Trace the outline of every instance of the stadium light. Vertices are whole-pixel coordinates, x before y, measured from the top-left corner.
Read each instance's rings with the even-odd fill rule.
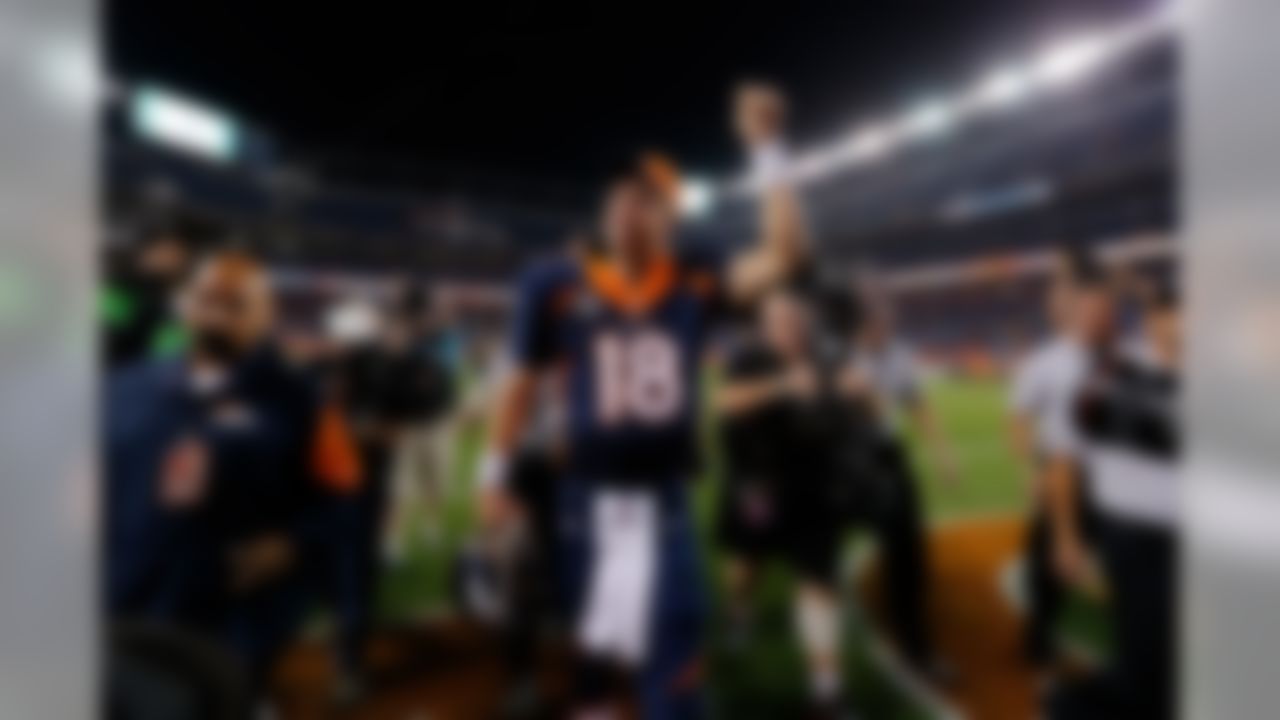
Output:
[[[951,130],[955,122],[956,117],[954,109],[944,101],[936,100],[922,103],[911,110],[904,119],[903,130],[906,135],[913,138],[926,139],[935,138],[945,134]]]
[[[1081,79],[1102,63],[1107,54],[1107,45],[1100,38],[1082,38],[1066,42],[1047,51],[1035,65],[1035,74],[1038,81],[1050,86],[1067,85]]]
[[[1137,21],[1073,39],[1051,47],[1025,66],[1012,65],[998,68],[979,80],[970,90],[916,105],[895,121],[875,128],[865,128],[835,141],[796,155],[793,159],[794,178],[801,183],[833,174],[843,168],[867,163],[881,158],[906,141],[935,139],[947,134],[959,124],[978,114],[1013,107],[1044,91],[1056,90],[1084,79],[1102,66],[1149,42],[1168,35],[1179,24],[1175,3],[1164,10]],[[728,197],[749,195],[757,189],[747,176],[724,183],[721,194]]]
[[[714,205],[716,192],[711,183],[705,180],[696,178],[689,178],[682,182],[680,189],[679,200],[680,211],[685,217],[696,218],[705,216]]]
[[[379,317],[376,308],[362,299],[352,298],[333,307],[325,316],[324,323],[326,334],[332,339],[340,342],[352,344],[369,341],[375,338],[380,328]]]
[[[136,132],[146,139],[217,162],[226,162],[234,158],[239,149],[240,131],[237,124],[231,116],[201,102],[155,87],[142,87],[132,95],[130,105],[130,120]]]
[[[847,150],[846,156],[850,161],[858,163],[869,162],[879,159],[889,153],[895,145],[895,136],[891,129],[883,125],[871,125],[858,130],[849,140],[846,146]]]
[[[1033,86],[1029,74],[1023,69],[1010,66],[995,69],[980,81],[971,94],[969,100],[971,105],[979,109],[999,110],[1012,107],[1024,101],[1032,94]]]

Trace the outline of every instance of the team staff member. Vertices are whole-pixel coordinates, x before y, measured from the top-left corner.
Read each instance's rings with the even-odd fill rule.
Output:
[[[938,471],[951,483],[957,479],[955,464],[949,441],[922,392],[913,352],[895,336],[891,315],[884,298],[869,298],[854,344],[853,358],[844,384],[871,394],[879,421],[875,434],[876,491],[873,506],[862,510],[879,537],[885,561],[890,622],[905,658],[921,673],[938,680],[946,680],[947,672],[935,654],[925,612],[927,594],[925,538],[917,482],[904,437],[903,416],[909,416],[926,442]]]
[[[781,513],[777,475],[780,468],[782,449],[777,442],[784,423],[782,406],[788,390],[803,390],[794,383],[789,385],[779,379],[780,371],[778,359],[756,327],[734,339],[724,366],[724,379],[718,398],[722,446],[724,450],[725,468],[716,532],[719,545],[725,556],[724,578],[731,632],[735,642],[742,640],[750,630],[751,596],[759,566],[777,547],[780,533]],[[765,392],[752,394],[758,383]],[[764,333],[776,340],[777,333]]]
[[[389,504],[395,456],[405,434],[425,409],[443,403],[450,393],[448,380],[432,361],[416,351],[414,318],[402,303],[394,303],[382,311],[373,340],[349,348],[340,364],[338,385],[359,446],[365,480],[352,501],[350,551],[354,556],[351,574],[343,578],[346,589],[342,611],[344,628],[340,666],[343,672],[342,695],[356,697],[362,688],[363,652],[371,627],[383,542],[388,531]]]
[[[174,295],[189,271],[192,260],[192,249],[189,241],[174,231],[162,228],[145,235],[137,246],[127,248],[105,284],[102,300],[105,328],[102,346],[103,359],[108,369],[120,368],[151,356],[176,353],[182,338],[172,311]]]
[[[306,591],[333,580],[335,540],[342,537],[333,505],[353,491],[361,479],[354,449],[338,414],[322,406],[311,383],[281,359],[270,343],[273,302],[267,274],[257,261],[242,253],[224,252],[205,261],[181,296],[182,320],[192,343],[183,356],[140,364],[110,379],[104,401],[106,444],[106,584],[110,614],[115,618],[147,618],[199,628],[233,647],[259,682],[301,618]]]
[[[391,520],[387,541],[388,555],[402,557],[410,542],[410,520],[415,509],[425,509],[424,538],[431,544],[438,544],[443,518],[443,505],[452,469],[453,445],[458,441],[455,405],[459,358],[457,334],[434,317],[429,287],[410,283],[401,290],[388,313],[388,324],[398,336],[390,360],[398,385],[388,397],[397,427],[391,466]]]
[[[1077,275],[1071,305],[1073,354],[1071,358],[1072,394],[1048,405],[1040,439],[1045,455],[1045,488],[1050,521],[1053,566],[1059,577],[1074,586],[1097,589],[1085,535],[1085,525],[1081,520],[1086,510],[1082,502],[1087,493],[1082,491],[1082,477],[1086,476],[1089,468],[1082,454],[1083,447],[1075,423],[1075,409],[1080,390],[1098,357],[1106,355],[1115,345],[1115,305],[1111,286],[1100,273],[1089,271]]]
[[[777,552],[799,576],[794,603],[797,630],[808,668],[813,703],[819,717],[842,717],[841,705],[838,559],[848,526],[846,510],[850,505],[851,484],[857,481],[841,471],[838,458],[850,450],[842,431],[849,426],[850,401],[838,394],[836,368],[820,356],[811,310],[804,298],[790,290],[774,290],[760,307],[759,344],[740,351],[719,394],[718,406],[728,425],[726,432],[732,466],[721,521],[721,538],[732,555],[727,578],[731,602],[744,603],[761,560]]]
[[[1015,454],[1024,462],[1030,481],[1031,518],[1026,541],[1026,588],[1029,605],[1024,637],[1024,655],[1031,664],[1044,669],[1051,668],[1058,657],[1054,643],[1054,628],[1064,591],[1052,560],[1050,523],[1046,495],[1046,472],[1051,462],[1070,465],[1072,472],[1080,470],[1079,458],[1054,441],[1054,418],[1062,415],[1074,400],[1087,368],[1088,318],[1078,317],[1074,305],[1076,277],[1096,275],[1097,271],[1079,256],[1065,256],[1051,279],[1046,304],[1053,335],[1032,351],[1015,369],[1009,400],[1011,415],[1011,438]],[[1088,536],[1088,508],[1083,497],[1078,500],[1081,506],[1082,535]]]
[[[1182,436],[1177,405],[1181,359],[1181,335],[1176,296],[1168,289],[1153,291],[1142,317],[1143,343],[1133,348],[1118,348],[1114,342],[1096,345],[1062,439],[1078,445],[1098,508],[1101,561],[1112,603],[1114,645],[1110,672],[1092,686],[1072,688],[1057,698],[1051,709],[1053,717],[1167,720],[1176,717],[1177,610],[1179,597],[1177,574],[1180,509],[1179,461]],[[1056,540],[1070,544],[1074,518],[1072,475],[1062,473],[1051,488]],[[1078,547],[1067,545],[1057,550],[1062,573],[1077,583],[1085,572]],[[1112,313],[1109,297],[1094,298],[1099,319]]]

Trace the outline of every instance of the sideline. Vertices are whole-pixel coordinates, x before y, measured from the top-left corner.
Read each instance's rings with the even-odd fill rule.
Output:
[[[923,709],[930,716],[939,720],[965,720],[965,714],[947,698],[922,680],[913,672],[908,670],[897,653],[893,650],[885,637],[877,629],[866,610],[859,604],[857,610],[864,623],[870,660],[898,689],[905,696]],[[869,545],[861,545],[846,564],[843,574],[852,591],[850,602],[856,602],[853,598],[878,557],[878,549]]]

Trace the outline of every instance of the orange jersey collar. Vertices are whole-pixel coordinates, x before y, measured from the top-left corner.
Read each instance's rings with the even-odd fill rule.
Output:
[[[670,295],[676,284],[677,276],[676,264],[670,256],[664,255],[650,263],[644,272],[637,278],[631,278],[623,274],[615,264],[603,258],[588,259],[584,264],[584,275],[588,284],[604,301],[618,309],[631,313],[641,313],[649,311]]]

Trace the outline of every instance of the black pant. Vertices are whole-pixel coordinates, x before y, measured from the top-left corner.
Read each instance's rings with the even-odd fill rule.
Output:
[[[871,486],[856,504],[855,520],[872,531],[880,547],[886,582],[886,597],[890,627],[904,655],[913,663],[924,663],[933,654],[932,637],[925,612],[927,595],[925,538],[916,477],[905,448],[897,439],[885,439],[876,447],[873,477],[869,479]]]
[[[364,652],[372,626],[380,565],[382,529],[388,509],[391,462],[391,451],[385,446],[371,444],[361,448],[361,458],[364,469],[363,483],[358,493],[351,498],[344,510],[348,515],[345,525],[348,546],[335,548],[335,558],[337,570],[337,603],[341,626],[339,644],[340,662],[346,671],[360,671]]]
[[[559,464],[548,452],[525,450],[518,455],[512,470],[512,489],[525,509],[529,534],[516,560],[516,579],[514,586],[513,614],[503,626],[504,660],[508,674],[519,676],[532,673],[536,668],[536,657],[539,632],[554,609],[554,584],[555,502],[556,484],[561,475]]]
[[[1041,503],[1034,508],[1028,527],[1024,549],[1026,568],[1024,578],[1028,607],[1023,641],[1025,658],[1032,663],[1042,664],[1054,661],[1056,624],[1066,591],[1056,571],[1053,561],[1053,535],[1049,509]],[[1097,514],[1086,481],[1076,482],[1076,503],[1079,521],[1079,532],[1086,542],[1093,544],[1097,534]]]
[[[1051,702],[1050,717],[1068,720],[1171,720],[1176,717],[1177,667],[1178,552],[1176,539],[1171,531],[1112,517],[1104,517],[1100,524],[1099,541],[1104,568],[1111,591],[1113,646],[1111,662],[1107,671],[1089,682],[1064,690]]]
[[[132,621],[112,622],[107,636],[103,717],[112,720],[241,720],[251,715],[251,684],[235,655],[215,638],[173,624]]]
[[[1177,551],[1175,536],[1169,530],[1122,521],[1109,521],[1103,524],[1102,542],[1104,563],[1113,598],[1114,612],[1114,647],[1113,668],[1125,717],[1161,720],[1175,717],[1174,698],[1176,690],[1177,636]]]
[[[1064,592],[1053,563],[1051,523],[1047,509],[1040,505],[1033,512],[1027,534],[1025,554],[1026,572],[1025,577],[1028,605],[1024,635],[1024,653],[1028,661],[1038,664],[1048,663],[1053,660],[1055,623],[1061,606]]]

